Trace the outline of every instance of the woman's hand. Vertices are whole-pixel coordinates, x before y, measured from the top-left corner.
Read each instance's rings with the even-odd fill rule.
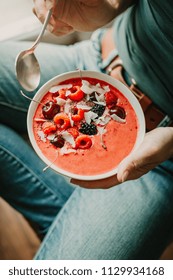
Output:
[[[138,149],[129,156],[124,159],[119,166],[117,175],[103,180],[91,181],[81,181],[72,179],[71,182],[82,187],[87,188],[100,188],[106,189],[112,187],[125,181],[130,180],[137,179],[148,172],[161,163],[172,157],[173,157],[173,127],[163,127],[161,128],[157,128],[150,132],[146,134],[143,142]]]
[[[34,0],[34,7],[33,11],[41,22],[43,23],[48,9],[53,8],[51,20],[48,26],[48,30],[58,36],[63,35],[70,33],[74,31],[93,31],[100,27],[101,27],[110,22],[115,16],[121,12],[131,4],[136,1],[132,0],[114,0],[81,0]]]

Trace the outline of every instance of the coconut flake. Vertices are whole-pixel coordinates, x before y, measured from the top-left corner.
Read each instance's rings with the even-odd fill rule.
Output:
[[[85,120],[89,125],[93,119],[94,121],[98,116],[99,115],[91,111],[87,112],[85,112],[84,115]]]
[[[51,141],[55,138],[56,134],[49,134],[47,137],[48,140]]]
[[[85,94],[89,94],[89,95],[94,92],[96,92],[100,94],[104,94],[106,92],[104,88],[101,87],[99,83],[95,85],[90,84],[88,81],[84,80],[82,80],[82,84],[81,89]]]
[[[101,135],[105,133],[106,133],[107,129],[106,131],[105,127],[101,126],[97,126],[98,133]]]
[[[41,141],[46,142],[46,136],[43,131],[37,131],[37,133]]]
[[[57,104],[61,106],[63,106],[66,102],[66,100],[62,98],[58,97],[55,98]]]
[[[68,143],[71,144],[72,147],[75,147],[75,143],[74,138],[72,135],[73,134],[71,134],[66,131],[65,130],[62,134],[63,139]]]
[[[120,123],[125,123],[126,121],[126,120],[121,118],[115,114],[112,114],[111,117],[112,119]]]
[[[71,93],[70,89],[69,91],[68,89],[65,94],[66,97],[68,97]]]
[[[70,112],[68,115],[70,120],[70,124],[72,128],[74,126],[74,122],[71,117],[71,116]]]
[[[95,93],[95,97],[98,103],[99,102],[104,102],[105,105],[105,98],[104,94],[102,94],[98,95],[96,91]]]
[[[77,106],[75,106],[79,109],[86,110],[91,110],[92,108],[92,107],[87,105],[81,104],[77,104]]]
[[[103,86],[104,90],[107,92],[111,91],[110,90],[110,88],[107,84],[106,86]]]
[[[106,106],[106,103],[105,102],[101,102],[93,101],[93,103],[100,105]]]
[[[67,101],[64,106],[64,113],[66,113],[68,115],[70,111],[71,104]]]
[[[62,89],[68,89],[72,87],[72,84],[65,84],[63,85],[59,85],[51,87],[49,91],[50,93],[54,93]]]
[[[105,126],[111,119],[111,117],[107,115],[108,116],[104,116],[98,117],[100,118],[96,120],[95,123],[98,125]]]
[[[60,154],[63,155],[72,153],[76,153],[76,150],[74,149],[70,149],[65,146],[63,146],[60,150]]]
[[[48,120],[40,118],[38,118],[33,119],[37,122],[46,122]]]

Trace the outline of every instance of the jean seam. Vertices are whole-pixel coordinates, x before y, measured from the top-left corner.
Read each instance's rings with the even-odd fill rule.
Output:
[[[57,194],[46,184],[45,183],[42,179],[37,176],[36,173],[35,173],[29,168],[18,158],[12,153],[6,149],[6,148],[1,145],[0,146],[5,153],[9,155],[23,166],[29,173],[33,175],[33,177],[35,177],[37,181],[39,181],[45,188],[46,186],[46,189],[50,191],[50,193],[57,197],[58,198]]]

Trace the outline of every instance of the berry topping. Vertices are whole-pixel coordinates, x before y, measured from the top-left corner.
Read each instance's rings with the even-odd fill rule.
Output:
[[[60,112],[60,106],[52,101],[48,101],[42,108],[42,112],[44,117],[47,119],[53,119],[53,118],[56,114]]]
[[[59,91],[52,93],[52,97],[55,102],[56,102],[56,98],[58,97],[64,99],[66,99],[66,89],[60,89]]]
[[[85,94],[84,93],[80,88],[80,86],[74,86],[70,89],[71,93],[68,97],[73,101],[81,101],[84,97]]]
[[[65,141],[62,137],[61,135],[56,135],[53,140],[50,141],[50,143],[59,148],[62,148],[64,145]]]
[[[47,122],[44,122],[42,126],[42,131],[43,129],[44,134],[48,134],[46,135],[56,132],[57,128],[55,124],[50,121],[45,121]]]
[[[91,110],[92,112],[96,113],[99,117],[102,116],[105,110],[105,107],[106,106],[97,104],[93,106]]]
[[[126,115],[126,113],[124,109],[125,108],[123,108],[119,106],[115,106],[110,109],[110,114],[112,114],[110,115],[115,114],[122,119],[125,119]]]
[[[91,123],[92,124],[89,124],[85,122],[86,123],[82,123],[80,128],[79,131],[84,134],[89,135],[93,135],[97,134],[97,129],[96,125]]]
[[[84,117],[84,110],[80,109],[75,107],[75,108],[72,109],[72,116],[71,117],[74,122],[81,121]]]
[[[76,149],[89,149],[92,145],[92,141],[90,137],[86,135],[81,135],[77,137],[75,143],[76,141]]]
[[[118,99],[116,95],[115,94],[111,92],[107,92],[105,95],[106,106],[107,105],[110,109],[111,107],[116,105]]]
[[[79,133],[77,129],[75,128],[68,128],[67,131],[72,135],[74,139],[78,137],[79,135]]]
[[[71,126],[70,124],[70,120],[68,116],[64,113],[59,113],[55,115],[53,121],[54,119],[55,124],[57,125],[58,129],[63,130],[65,130]]]

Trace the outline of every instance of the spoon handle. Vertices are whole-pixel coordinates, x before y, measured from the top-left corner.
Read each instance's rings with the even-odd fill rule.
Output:
[[[31,48],[32,51],[33,49],[33,52],[39,43],[43,35],[49,21],[52,13],[52,9],[50,9],[47,13],[45,20],[40,33],[36,40]]]

